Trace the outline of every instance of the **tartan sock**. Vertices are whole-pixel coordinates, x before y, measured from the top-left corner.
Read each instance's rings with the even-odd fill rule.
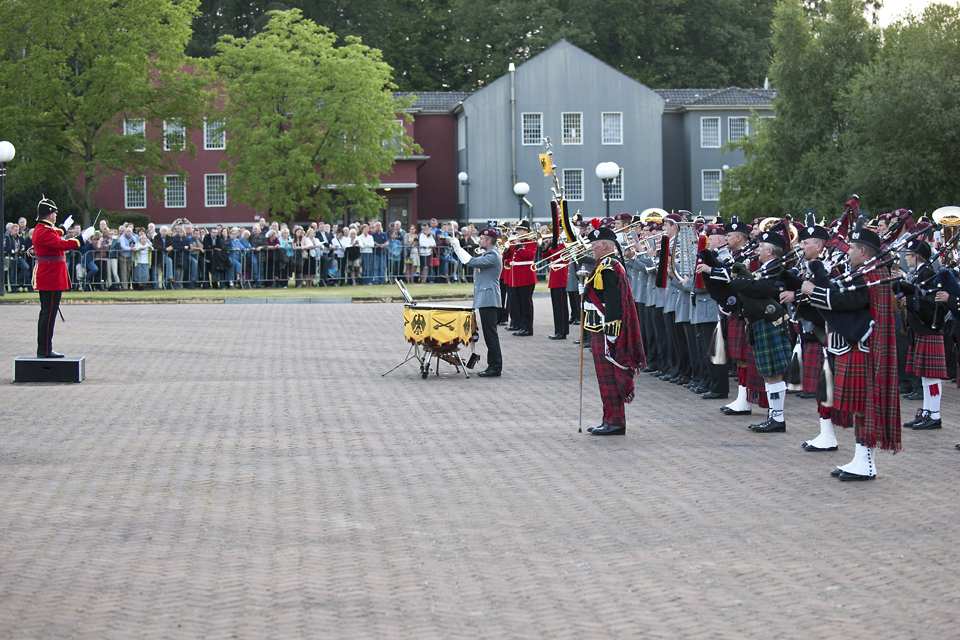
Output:
[[[782,381],[777,383],[765,383],[766,393],[770,407],[769,413],[769,417],[778,422],[784,422],[783,414],[785,393],[787,386],[785,382]]]
[[[941,381],[935,378],[927,378],[925,377],[921,379],[924,399],[923,404],[923,408],[930,411],[931,418],[935,420],[940,418],[941,392]]]

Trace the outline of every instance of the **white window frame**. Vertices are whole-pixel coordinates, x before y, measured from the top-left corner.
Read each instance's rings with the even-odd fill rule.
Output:
[[[719,201],[722,187],[723,173],[723,169],[706,169],[701,171],[701,200],[705,202],[712,202]],[[715,174],[717,175],[716,186],[716,197],[707,197],[707,173]],[[713,180],[711,183],[710,188],[713,188]]]
[[[601,112],[601,145],[623,145],[623,112]],[[609,142],[606,136],[605,117],[608,116],[617,116],[619,120],[619,137],[615,140],[611,138]]]
[[[521,138],[523,146],[537,146],[541,144],[543,140],[543,112],[525,112],[521,114]],[[527,134],[527,124],[526,120],[528,116],[532,117],[536,117],[537,121],[538,134],[535,140],[532,139],[528,141]]]
[[[181,151],[184,149],[186,140],[186,130],[181,119],[163,120],[163,151]],[[168,143],[168,135],[175,135],[175,128],[179,128],[180,142],[178,147],[171,147]]]
[[[561,139],[563,145],[583,145],[584,134],[583,123],[583,112],[563,112],[561,115]],[[567,138],[567,127],[565,123],[567,116],[576,116],[579,136],[578,138]]]
[[[143,141],[142,145],[133,149],[133,151],[142,152],[146,150],[145,141],[145,119],[124,119],[123,123],[124,135],[127,136],[139,136]]]
[[[217,119],[209,120],[204,118],[204,150],[225,150],[226,135],[224,127],[226,122],[222,119]],[[219,146],[216,146],[216,141],[211,142],[213,136],[210,134],[215,133],[216,128],[220,128],[220,139]]]
[[[226,186],[226,174],[222,173],[216,174],[204,174],[204,206],[209,208],[216,207],[223,207],[227,206]],[[211,178],[222,178],[222,203],[215,203],[211,204],[211,196],[220,194],[211,194]]]
[[[164,204],[165,208],[186,208],[186,186],[185,181],[182,176],[176,175],[166,175],[164,178]],[[179,180],[179,190],[181,194],[181,200],[182,204],[171,204],[171,180]]]
[[[623,168],[621,167],[617,177],[611,182],[610,189],[610,201],[624,201],[623,176]],[[618,191],[620,195],[616,195]]]
[[[720,148],[722,143],[722,138],[720,124],[720,116],[713,116],[711,117],[701,117],[700,122],[700,144],[701,148]],[[707,144],[704,134],[704,126],[707,121],[714,121],[716,124],[716,138],[717,136],[716,144]]]
[[[565,199],[572,202],[575,201],[579,202],[584,200],[585,185],[584,184],[584,170],[581,168],[573,168],[567,169],[563,169],[563,186],[565,195]],[[572,197],[567,189],[567,178],[568,174],[572,175],[579,174],[580,184],[580,197]]]
[[[140,176],[134,175],[124,175],[124,209],[142,209],[146,208],[147,197],[146,190],[146,177],[141,175]],[[140,185],[139,189],[131,189],[131,183],[138,182]],[[132,201],[132,197],[137,197],[136,201]]]
[[[745,116],[730,116],[728,119],[728,141],[735,142],[743,138],[748,137],[750,133],[749,128],[749,118]],[[738,121],[743,121],[743,134],[735,137],[733,129],[733,124],[735,120]]]

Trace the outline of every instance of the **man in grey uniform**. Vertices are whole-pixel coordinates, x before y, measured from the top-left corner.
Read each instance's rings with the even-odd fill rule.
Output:
[[[465,265],[474,269],[474,294],[473,307],[478,310],[483,337],[487,347],[487,369],[478,373],[478,377],[500,377],[502,372],[502,358],[497,328],[498,314],[501,308],[500,275],[502,268],[502,257],[495,247],[499,235],[497,229],[487,228],[479,231],[479,244],[483,254],[479,256],[472,256],[460,246],[459,241],[451,236],[449,240],[459,260]]]

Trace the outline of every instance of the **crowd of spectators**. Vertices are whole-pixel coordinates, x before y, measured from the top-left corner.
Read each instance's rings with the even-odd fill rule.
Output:
[[[399,220],[385,229],[379,219],[342,226],[315,221],[305,226],[263,221],[248,228],[218,226],[208,229],[179,218],[172,225],[137,227],[127,223],[113,229],[102,219],[93,237],[76,251],[67,252],[68,269],[75,289],[100,290],[261,287],[356,286],[386,284],[398,278],[408,283],[472,282],[472,273],[460,264],[449,245],[454,236],[470,253],[479,246],[477,229],[471,223],[461,229],[456,222],[438,222],[435,218],[404,230]],[[32,231],[23,219],[6,225],[3,246],[7,290],[30,291],[33,256],[31,241]],[[80,236],[80,224],[66,231],[66,237]]]

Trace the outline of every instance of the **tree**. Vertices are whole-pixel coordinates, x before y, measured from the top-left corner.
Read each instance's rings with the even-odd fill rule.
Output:
[[[960,8],[941,4],[929,6],[921,18],[912,18],[888,27],[884,33],[884,48],[875,60],[855,77],[846,90],[844,102],[849,121],[847,132],[850,160],[847,166],[849,183],[856,185],[861,195],[869,195],[873,206],[888,210],[906,207],[920,213],[960,202],[960,92]]]
[[[223,168],[232,172],[228,193],[238,201],[264,210],[272,218],[290,219],[301,210],[312,216],[329,216],[333,205],[350,207],[364,215],[376,214],[383,206],[383,198],[376,194],[380,174],[389,172],[396,158],[419,150],[398,124],[407,103],[392,97],[391,68],[381,60],[381,53],[348,36],[345,46],[335,47],[336,35],[302,16],[299,10],[269,12],[267,27],[251,39],[223,36],[210,63],[222,81],[224,107],[221,115],[228,137]]]
[[[805,10],[798,0],[784,0],[776,9],[773,24],[773,42],[774,54],[769,76],[778,92],[774,105],[775,118],[770,124],[770,156],[782,187],[782,210],[795,214],[805,209],[816,208],[822,212],[834,211],[849,198],[853,188],[846,182],[846,167],[856,151],[845,146],[845,92],[850,82],[874,57],[879,47],[879,35],[863,15],[868,6],[866,0],[829,0]]]
[[[769,155],[770,145],[770,129],[764,125],[769,124],[769,118],[759,118],[754,114],[750,120],[751,135],[726,144],[725,151],[742,150],[746,163],[724,172],[719,204],[719,211],[726,217],[737,215],[745,222],[761,217],[780,216],[782,196],[773,163]]]
[[[141,175],[155,171],[178,173],[174,157],[162,151],[162,135],[146,135],[161,130],[163,121],[177,119],[185,128],[199,126],[209,99],[202,74],[191,73],[183,51],[190,34],[190,22],[197,9],[197,0],[156,0],[149,2],[123,2],[32,0],[28,2],[0,2],[0,127],[17,147],[21,161],[11,164],[11,189],[20,192],[59,183],[73,205],[82,211],[84,224],[89,224],[93,190],[110,169]],[[124,135],[124,119],[131,119],[136,135]],[[158,181],[147,181],[156,189]]]

